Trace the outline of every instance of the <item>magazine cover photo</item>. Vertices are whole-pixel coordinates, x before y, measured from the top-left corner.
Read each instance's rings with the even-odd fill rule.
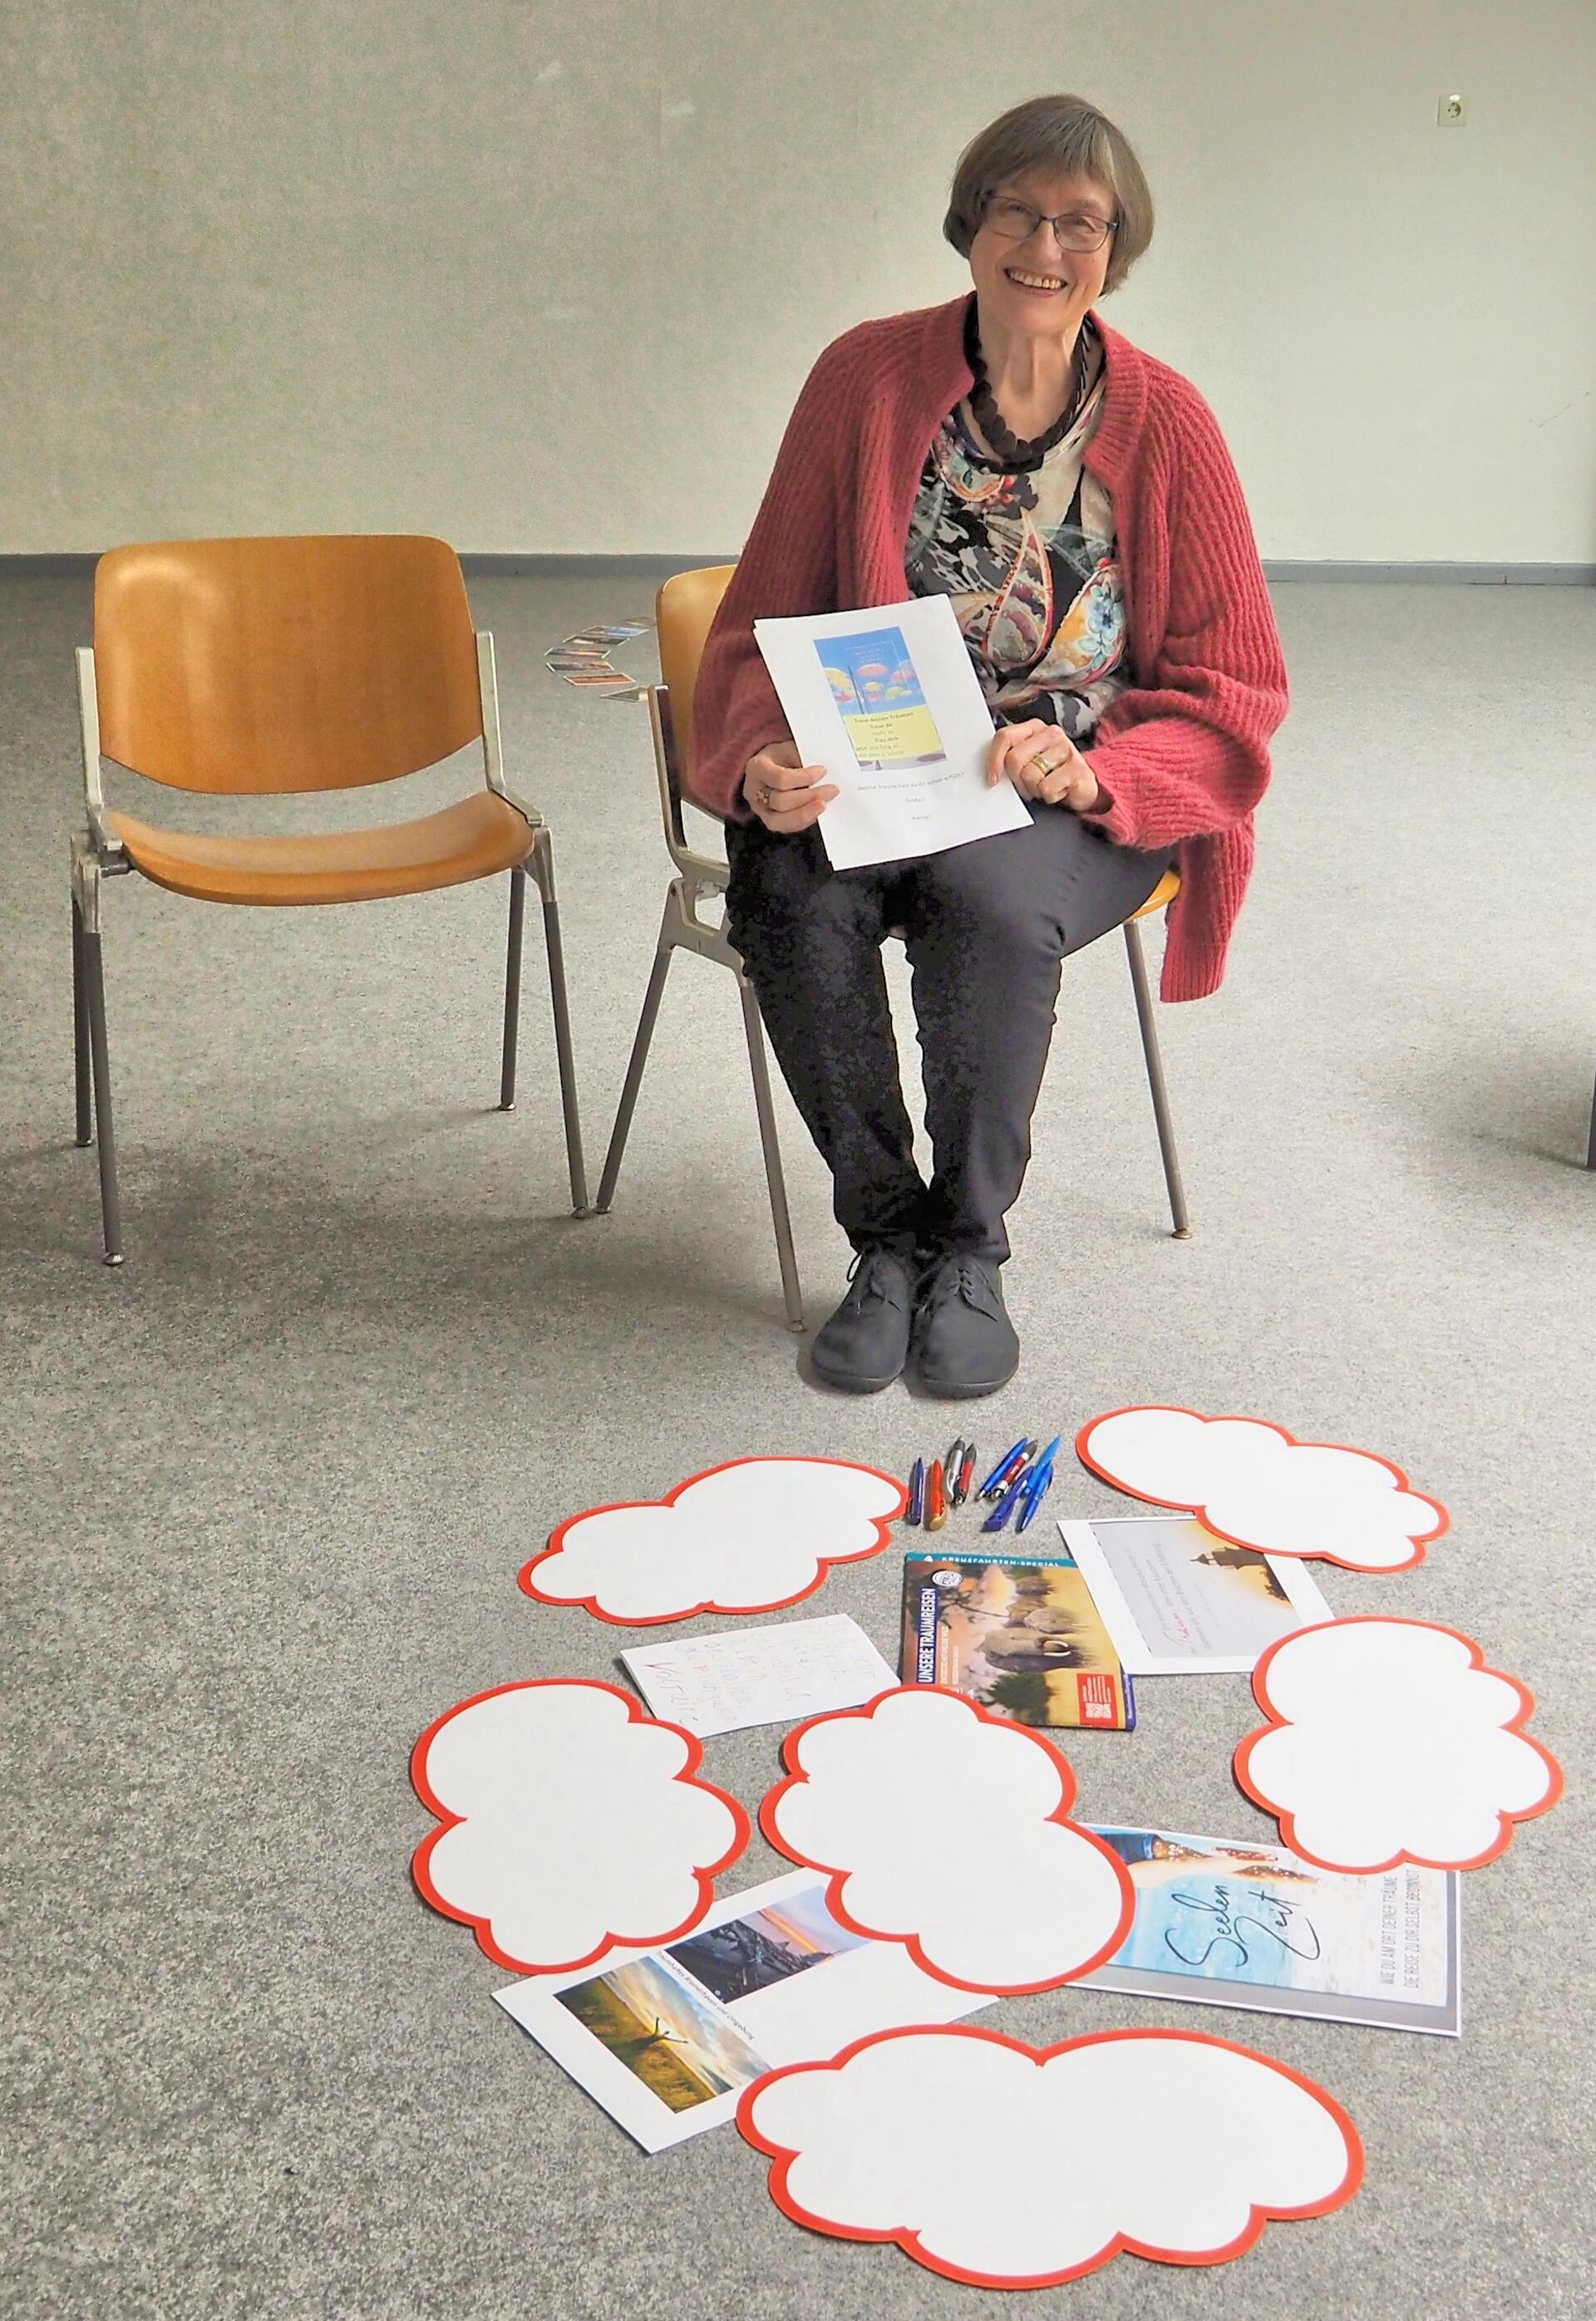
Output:
[[[901,1673],[906,1682],[941,1683],[978,1702],[992,1715],[1029,1727],[1128,1729],[1135,1722],[1134,1698],[1116,1651],[1083,1576],[1071,1557],[1007,1558],[909,1556],[905,1564]]]

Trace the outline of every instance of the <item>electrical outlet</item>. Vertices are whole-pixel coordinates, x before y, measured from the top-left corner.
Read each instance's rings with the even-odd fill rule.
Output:
[[[1443,126],[1464,126],[1467,120],[1467,100],[1464,95],[1454,93],[1441,95],[1437,104],[1437,123]]]

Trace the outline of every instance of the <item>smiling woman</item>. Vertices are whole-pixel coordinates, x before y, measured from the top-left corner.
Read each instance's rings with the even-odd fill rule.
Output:
[[[1269,777],[1268,744],[1286,709],[1286,675],[1245,502],[1218,424],[1194,387],[1106,326],[1096,309],[1149,245],[1154,215],[1145,177],[1124,132],[1081,97],[1047,95],[1015,107],[978,135],[957,162],[943,232],[969,264],[974,296],[855,327],[824,351],[810,375],[706,650],[696,690],[691,791],[728,823],[728,916],[789,1088],[834,1177],[836,1215],[857,1253],[848,1293],[811,1348],[816,1375],[844,1391],[879,1390],[916,1358],[923,1387],[955,1398],[996,1391],[1019,1362],[999,1280],[1053,1024],[1062,960],[1139,910],[1172,862],[1181,874],[1162,973],[1165,999],[1200,997],[1217,988],[1253,860],[1252,813]],[[1028,801],[1026,826],[916,860],[834,872],[816,825],[837,791],[824,769],[801,763],[752,635],[755,619],[885,605],[932,593],[949,597],[997,728],[986,769]],[[916,1163],[879,956],[889,929],[907,933],[935,1167],[928,1185]]]

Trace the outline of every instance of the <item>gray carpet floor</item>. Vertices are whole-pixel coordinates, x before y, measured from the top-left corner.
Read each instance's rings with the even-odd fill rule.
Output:
[[[835,1452],[904,1470],[959,1423],[901,1388],[860,1404],[816,1392],[785,1328],[731,979],[692,960],[678,963],[614,1214],[568,1216],[541,945],[529,942],[520,1110],[496,1114],[500,888],[306,915],[205,910],[130,879],[108,892],[106,948],[130,1263],[101,1269],[94,1158],[72,1146],[66,847],[78,783],[70,647],[89,635],[85,587],[35,579],[0,588],[0,951],[7,995],[0,1195],[5,1244],[5,2311],[14,2316],[942,2316],[1005,2305],[876,2249],[809,2236],[767,2199],[764,2162],[728,2128],[650,2162],[490,2002],[505,1976],[413,1893],[406,1864],[427,1824],[406,1777],[415,1734],[451,1701],[516,1676],[609,1673],[627,1634],[520,1597],[515,1572],[561,1515],[598,1500],[647,1496],[736,1452]],[[1369,2151],[1365,2189],[1335,2217],[1273,2227],[1238,2267],[1180,2271],[1126,2258],[1031,2307],[1084,2316],[1537,2316],[1590,2312],[1592,1295],[1596,1179],[1582,1170],[1596,1051],[1596,919],[1584,889],[1595,844],[1596,592],[1295,585],[1278,595],[1296,690],[1228,981],[1213,1001],[1162,1012],[1196,1235],[1171,1240],[1122,949],[1113,937],[1071,964],[1009,1272],[1024,1367],[978,1422],[985,1443],[1145,1398],[1245,1413],[1387,1453],[1452,1508],[1453,1528],[1414,1571],[1381,1579],[1316,1566],[1336,1611],[1396,1610],[1459,1625],[1538,1696],[1535,1730],[1565,1761],[1569,1796],[1464,1889],[1465,2037],[1454,2043],[1062,1991],[1007,2003],[986,2018],[1036,2041],[1142,2022],[1218,2030],[1314,2074],[1352,2111]],[[665,875],[643,708],[581,696],[543,671],[542,651],[577,623],[648,609],[644,582],[497,579],[472,591],[497,641],[510,771],[555,831],[590,1165],[595,1181],[651,957]],[[1141,1731],[1072,1746],[1087,1816],[1269,1837],[1228,1771],[1252,1703],[1241,1679],[1146,1684]],[[789,1179],[812,1322],[830,1308],[844,1267],[823,1175],[782,1096]],[[892,1652],[897,1555],[838,1570],[808,1609],[851,1611]],[[777,1732],[712,1741],[706,1770],[753,1806],[775,1774]],[[258,809],[277,828],[374,815],[360,796]],[[1053,1512],[1124,1511],[1105,1486],[1072,1470]],[[780,1866],[757,1842],[725,1882],[749,1885]],[[433,773],[376,809],[397,814],[451,787]],[[1061,2181],[1081,2125],[1058,2122]]]

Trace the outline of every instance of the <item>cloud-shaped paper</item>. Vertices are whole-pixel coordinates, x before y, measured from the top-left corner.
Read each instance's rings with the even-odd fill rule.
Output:
[[[1321,2216],[1350,2200],[1362,2180],[1363,2156],[1355,2127],[1340,2106],[1306,2078],[1241,2046],[1193,2032],[1135,2031],[1096,2034],[1038,2050],[982,2028],[898,2031],[860,2042],[826,2063],[775,2071],[746,2089],[736,2116],[744,2137],[773,2158],[771,2193],[793,2219],[839,2238],[897,2242],[917,2262],[956,2280],[1000,2288],[1045,2287],[1080,2277],[1125,2250],[1182,2265],[1217,2263],[1246,2252],[1270,2220]]]
[[[473,1925],[483,1952],[504,1968],[528,1973],[586,1966],[614,1943],[642,1946],[689,1932],[710,1905],[714,1875],[740,1854],[752,1833],[747,1815],[734,1798],[691,1778],[702,1759],[700,1744],[679,1727],[649,1719],[628,1696],[608,1684],[558,1679],[506,1685],[447,1710],[420,1738],[412,1754],[412,1781],[423,1803],[443,1824],[422,1841],[412,1869],[421,1894],[442,1913]]]
[[[770,1611],[798,1601],[818,1588],[830,1564],[872,1556],[889,1543],[890,1524],[907,1504],[902,1483],[875,1470],[840,1461],[775,1457],[739,1460],[688,1479],[663,1499],[595,1508],[565,1520],[520,1574],[521,1588],[540,1601],[582,1605],[600,1618],[623,1625],[648,1625],[707,1611],[731,1614]]]
[[[902,1941],[923,1970],[958,1987],[997,1993],[1048,1989],[1100,1966],[1122,1943],[1134,1912],[1133,1890],[1122,1861],[1100,1840],[1069,1818],[1076,1788],[1069,1766],[1045,1742],[944,1688],[926,1686],[887,1692],[863,1709],[816,1717],[789,1734],[782,1753],[790,1776],[768,1794],[760,1820],[769,1842],[796,1861],[834,1872],[827,1900],[842,1922],[870,1936]]]
[[[1272,1423],[1235,1416],[1208,1417],[1181,1408],[1155,1406],[1117,1410],[1090,1422],[1079,1434],[1075,1448],[1083,1463],[1116,1488],[1145,1501],[1187,1509],[1223,1539],[1271,1554],[1318,1557],[1356,1570],[1382,1571],[1404,1568],[1423,1560],[1424,1542],[1446,1531],[1449,1518],[1441,1504],[1411,1491],[1402,1471],[1381,1457],[1345,1446],[1298,1441]]]
[[[1328,1870],[1373,1873],[1408,1861],[1441,1869],[1479,1868],[1506,1850],[1514,1821],[1539,1815],[1558,1801],[1564,1780],[1555,1759],[1521,1729],[1534,1710],[1533,1697],[1514,1679],[1487,1667],[1479,1645],[1450,1628],[1412,1620],[1357,1617],[1301,1630],[1269,1648],[1254,1670],[1254,1694],[1272,1722],[1245,1737],[1235,1755],[1236,1776],[1250,1797],[1279,1818],[1284,1841],[1303,1858]]]

